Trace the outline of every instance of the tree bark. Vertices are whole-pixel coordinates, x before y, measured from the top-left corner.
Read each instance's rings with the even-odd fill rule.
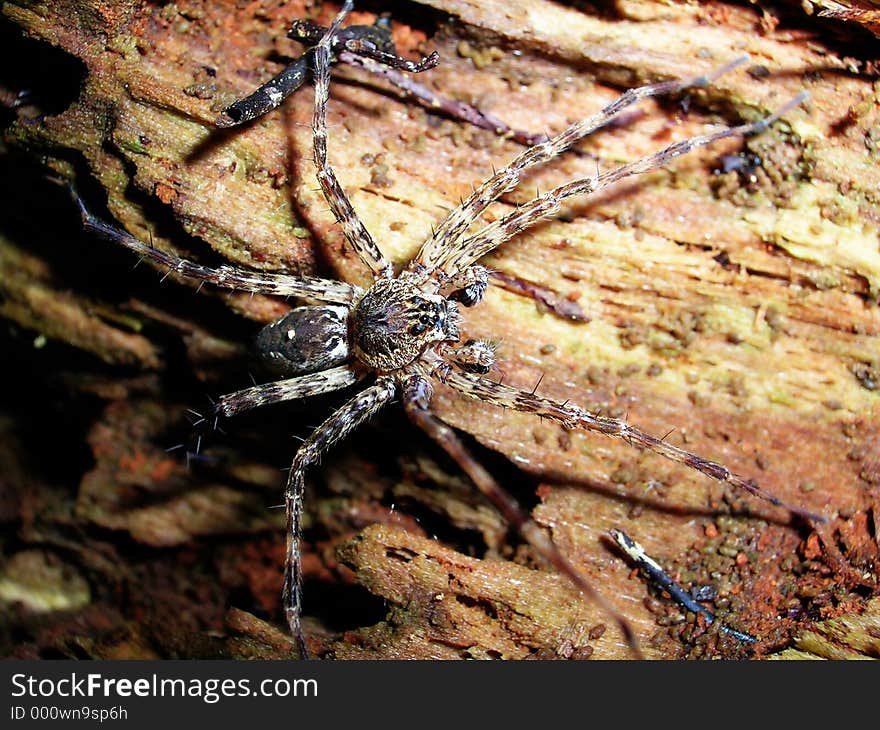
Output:
[[[570,200],[562,214],[527,231],[485,259],[496,275],[484,302],[466,313],[466,337],[494,341],[504,382],[618,417],[750,477],[783,500],[828,517],[816,526],[627,445],[437,391],[435,413],[468,437],[478,455],[600,591],[631,621],[649,658],[768,655],[819,620],[858,612],[877,588],[880,469],[880,132],[872,16],[804,16],[801,3],[683,4],[624,0],[602,11],[534,0],[432,0],[400,6],[393,32],[399,51],[412,59],[438,49],[442,64],[417,78],[439,94],[473,103],[519,130],[556,133],[635,85],[707,72],[746,52],[750,62],[704,89],[643,104],[539,170],[484,216],[491,221],[540,190],[614,166],[718,125],[758,119],[805,89],[811,99],[759,137],[727,140],[591,198]],[[147,242],[201,261],[369,282],[317,189],[311,154],[311,88],[298,90],[281,108],[243,128],[217,130],[212,123],[221,109],[271,76],[303,49],[285,36],[291,21],[306,14],[325,24],[339,7],[297,2],[234,3],[70,0],[48,4],[5,2],[6,31],[22,65],[6,73],[8,174],[0,261],[4,344],[16,372],[3,407],[3,645],[9,656],[290,656],[292,648],[280,627],[283,468],[299,442],[340,400],[329,397],[248,414],[212,428],[209,398],[249,385],[247,339],[291,305],[268,297],[211,291],[134,264],[125,253],[79,233],[75,209],[34,163],[75,182],[88,204]],[[306,537],[306,619],[311,650],[328,658],[620,658],[630,654],[611,622],[517,540],[441,453],[393,410],[340,445],[311,476]],[[363,72],[336,68],[329,114],[329,156],[356,210],[390,259],[403,265],[457,200],[522,149],[509,139],[427,111]],[[719,623],[706,627],[645,585],[605,536],[611,527],[623,527],[688,587],[711,584]],[[744,646],[718,630],[722,621],[761,639]],[[363,2],[349,22],[372,23],[379,6]]]

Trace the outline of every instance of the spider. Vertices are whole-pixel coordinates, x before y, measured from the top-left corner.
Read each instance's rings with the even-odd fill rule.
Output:
[[[524,539],[581,592],[611,615],[637,656],[639,647],[630,625],[584,577],[533,520],[470,453],[454,430],[430,412],[435,383],[443,384],[465,397],[546,418],[565,427],[603,434],[656,453],[809,520],[823,521],[821,517],[784,502],[721,464],[683,450],[624,421],[594,414],[570,402],[561,402],[487,378],[495,362],[492,344],[462,338],[463,309],[479,304],[487,288],[490,272],[477,261],[504,242],[559,210],[561,202],[573,196],[593,194],[626,177],[655,170],[690,151],[728,137],[759,133],[807,98],[802,93],[762,120],[685,139],[637,160],[551,189],[476,231],[471,230],[488,206],[515,187],[526,170],[549,161],[641,99],[704,86],[746,61],[738,58],[707,75],[633,88],[595,114],[530,147],[484,182],[442,221],[408,264],[397,274],[352,207],[328,159],[326,120],[331,66],[347,37],[361,44],[363,37],[342,30],[342,22],[353,7],[348,0],[328,28],[306,25],[299,37],[315,42],[309,52],[314,80],[313,151],[319,185],[348,243],[373,276],[369,288],[334,280],[250,271],[227,266],[209,268],[158,250],[95,217],[75,194],[84,227],[184,276],[230,289],[298,298],[307,301],[265,328],[256,336],[256,352],[286,378],[227,394],[216,403],[216,413],[225,417],[271,403],[303,398],[368,383],[315,429],[294,455],[284,494],[287,540],[283,601],[287,621],[303,658],[308,654],[301,621],[301,559],[299,546],[306,472],[326,451],[398,397],[410,419],[441,446]],[[277,95],[266,90],[277,78],[234,107],[245,110],[237,122],[264,113],[281,102]],[[408,69],[420,72],[437,61],[432,55]]]

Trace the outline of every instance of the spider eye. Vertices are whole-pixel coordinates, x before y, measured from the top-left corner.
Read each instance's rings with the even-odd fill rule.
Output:
[[[353,355],[366,364],[382,370],[394,370],[413,362],[431,343],[459,340],[457,306],[438,295],[425,293],[408,283],[396,279],[378,280],[356,304],[352,312],[350,328]]]

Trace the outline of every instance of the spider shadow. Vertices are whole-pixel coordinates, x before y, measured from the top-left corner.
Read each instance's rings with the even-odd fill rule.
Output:
[[[252,125],[257,119],[237,127],[227,128],[219,128],[209,124],[205,126],[209,133],[188,151],[183,158],[184,162],[190,164],[199,162],[222,150],[224,146],[231,143],[237,135],[241,133],[242,129]]]
[[[758,519],[781,526],[790,526],[795,518],[770,517],[760,512],[754,512],[746,507],[735,511],[713,508],[708,505],[704,507],[698,507],[692,504],[684,505],[678,504],[658,496],[639,495],[630,490],[615,489],[611,484],[590,479],[572,479],[571,475],[565,475],[551,470],[541,472],[540,481],[554,487],[577,489],[602,496],[615,501],[629,504],[636,508],[644,508],[673,517],[694,517],[709,518],[732,514],[752,519]],[[707,490],[712,481],[706,478]],[[632,519],[639,519],[636,515]]]

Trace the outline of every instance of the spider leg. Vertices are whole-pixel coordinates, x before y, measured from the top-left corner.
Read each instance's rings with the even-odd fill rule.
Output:
[[[300,277],[275,273],[251,271],[224,265],[214,268],[204,266],[148,245],[122,229],[110,224],[91,213],[72,185],[68,185],[70,193],[78,207],[84,229],[113,243],[121,245],[141,256],[167,268],[172,272],[190,278],[213,284],[219,287],[235,290],[295,297],[317,301],[341,304],[353,304],[364,292],[358,287],[341,282],[313,277]]]
[[[287,523],[287,541],[283,596],[284,609],[291,632],[297,643],[302,659],[308,656],[301,624],[301,583],[302,579],[300,541],[305,469],[317,462],[326,450],[368,419],[393,398],[396,392],[396,387],[392,377],[381,377],[371,386],[360,392],[337,410],[316,429],[301,445],[293,460],[285,492],[285,503]]]
[[[655,586],[668,594],[677,603],[690,612],[703,615],[707,624],[713,624],[716,619],[715,615],[696,600],[663,569],[645,550],[642,546],[621,530],[613,529],[608,532],[618,546]],[[720,630],[743,642],[750,643],[757,643],[757,639],[750,634],[722,625]]]
[[[589,178],[580,179],[560,186],[522,205],[484,228],[475,235],[459,240],[440,254],[439,267],[447,276],[453,276],[512,237],[544,218],[558,211],[562,201],[572,196],[593,194],[628,176],[646,173],[661,168],[674,159],[686,154],[692,150],[732,136],[741,136],[759,133],[784,114],[801,104],[807,97],[807,93],[802,93],[789,101],[772,114],[757,122],[726,128],[716,132],[692,137],[672,144],[652,154]]]
[[[772,494],[760,489],[754,481],[732,472],[722,464],[709,460],[687,451],[649,434],[621,420],[597,415],[569,403],[560,403],[533,393],[482,378],[466,372],[458,372],[444,364],[435,370],[434,376],[467,397],[499,406],[533,414],[555,421],[570,429],[580,429],[621,439],[633,446],[649,450],[675,462],[696,470],[717,481],[734,487],[810,521],[825,522],[825,518],[801,508],[787,504]]]
[[[579,140],[607,124],[626,108],[645,98],[675,93],[690,88],[705,87],[719,77],[745,62],[746,57],[740,57],[707,74],[686,79],[661,82],[628,90],[600,111],[570,126],[558,134],[537,144],[525,151],[483,183],[455,209],[451,211],[424,244],[410,266],[410,270],[423,271],[422,267],[432,272],[446,257],[446,252],[450,243],[458,240],[488,206],[506,192],[514,189],[519,184],[523,171],[554,158]]]
[[[222,396],[214,406],[214,413],[227,417],[269,404],[316,395],[342,389],[358,382],[360,376],[347,365],[343,365],[319,372],[311,373],[282,380],[257,385]]]
[[[403,397],[405,409],[411,420],[435,440],[464,471],[507,521],[539,554],[572,582],[576,588],[594,603],[617,623],[627,643],[638,658],[642,657],[637,638],[628,621],[608,602],[561,552],[550,538],[470,453],[451,427],[435,416],[428,409],[433,389],[429,380],[420,374],[409,378],[403,385]]]
[[[324,195],[348,242],[376,278],[387,278],[393,276],[393,269],[357,215],[345,194],[328,160],[327,149],[326,115],[329,93],[331,50],[335,35],[345,17],[352,8],[352,0],[346,0],[345,4],[313,51],[315,92],[313,121],[314,159],[317,170],[317,177]]]

